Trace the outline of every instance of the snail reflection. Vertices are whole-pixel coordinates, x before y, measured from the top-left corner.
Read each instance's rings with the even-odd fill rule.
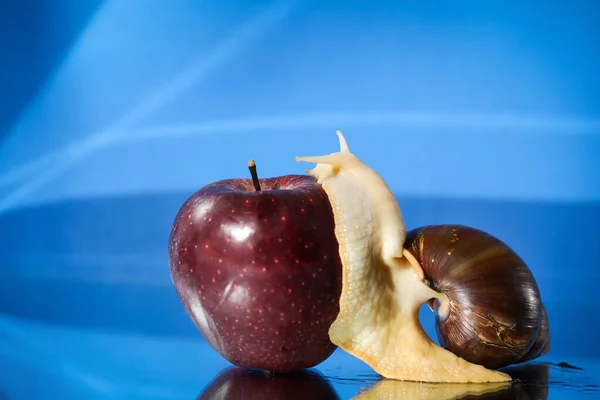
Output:
[[[235,399],[254,400],[285,400],[289,399],[340,400],[336,392],[327,380],[318,372],[306,369],[284,374],[273,374],[265,371],[239,368],[230,368],[221,373],[197,398],[197,400],[231,400]]]
[[[384,379],[354,397],[353,400],[456,400],[462,399],[483,400],[510,400],[514,399],[527,400],[546,400],[548,396],[549,364],[522,364],[517,366],[507,368],[503,370],[513,378],[515,382],[481,383],[457,383],[443,384],[408,382]]]

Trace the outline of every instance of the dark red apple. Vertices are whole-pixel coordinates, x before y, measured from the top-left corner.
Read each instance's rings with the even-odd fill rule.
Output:
[[[342,270],[334,228],[333,214],[326,193],[312,176],[289,175],[258,180],[261,190],[257,190],[251,179],[230,179],[212,183],[195,192],[181,207],[174,221],[169,243],[169,263],[174,286],[187,312],[208,343],[226,359],[237,366],[284,372],[315,366],[330,356],[337,347],[329,341],[328,330],[338,313]]]
[[[237,399],[256,400],[298,399],[331,400],[339,400],[339,397],[334,389],[324,376],[313,370],[305,370],[284,374],[270,374],[263,371],[235,368],[231,368],[222,373],[198,396],[197,400]]]

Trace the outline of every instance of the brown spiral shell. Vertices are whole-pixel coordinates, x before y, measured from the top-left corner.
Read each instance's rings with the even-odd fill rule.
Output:
[[[433,289],[446,295],[449,301],[448,313],[436,316],[436,328],[440,345],[468,361],[495,369],[537,358],[549,351],[550,339],[548,319],[535,278],[526,264],[512,249],[499,239],[478,229],[461,225],[430,225],[408,231],[405,246],[415,257],[422,267],[430,285]]]

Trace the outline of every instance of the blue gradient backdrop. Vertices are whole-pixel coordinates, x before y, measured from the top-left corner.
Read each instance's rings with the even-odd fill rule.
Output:
[[[597,291],[600,238],[600,5],[594,1],[473,1],[451,2],[384,1],[201,1],[31,0],[0,4],[0,357],[3,367],[0,389],[10,398],[31,398],[52,392],[51,398],[193,398],[226,363],[204,344],[177,299],[168,272],[167,241],[172,220],[182,202],[197,188],[217,179],[247,175],[245,162],[254,157],[262,177],[304,172],[305,166],[294,162],[295,155],[329,153],[337,148],[335,129],[343,129],[352,150],[384,177],[398,196],[409,228],[432,223],[461,223],[481,228],[501,238],[523,256],[538,279],[550,316],[553,338],[550,360],[586,360],[600,357]],[[358,363],[339,351],[322,368],[343,363]],[[338,386],[341,398],[353,394]],[[423,314],[431,334],[431,316]]]

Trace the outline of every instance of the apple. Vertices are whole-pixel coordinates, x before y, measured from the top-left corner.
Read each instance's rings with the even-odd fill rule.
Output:
[[[198,396],[196,400],[236,399],[257,400],[298,399],[340,400],[337,393],[326,379],[318,372],[306,369],[285,374],[271,374],[258,370],[231,368],[222,373]]]
[[[334,227],[333,213],[326,193],[312,176],[290,175],[261,179],[256,176],[255,164],[250,163],[253,179],[227,179],[208,184],[191,195],[180,208],[174,220],[169,241],[169,260],[171,276],[177,293],[189,316],[208,343],[227,360],[236,366],[282,372],[312,367],[327,359],[337,347],[329,339],[328,330],[338,313],[342,282],[342,269]]]

